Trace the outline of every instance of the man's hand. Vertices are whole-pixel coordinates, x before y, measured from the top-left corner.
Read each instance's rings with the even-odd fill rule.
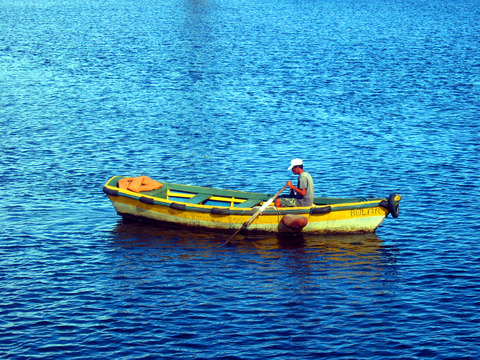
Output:
[[[287,181],[287,184],[286,184],[290,189],[291,190],[295,191],[298,194],[302,196],[305,196],[306,192],[306,189],[302,189],[298,188],[297,187],[293,185],[291,181]]]

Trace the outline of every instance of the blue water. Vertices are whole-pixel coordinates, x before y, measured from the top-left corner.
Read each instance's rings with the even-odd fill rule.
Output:
[[[480,260],[478,206],[480,195],[480,4],[474,0],[389,1],[385,0],[144,0],[0,0],[0,182],[0,357],[10,359],[66,358],[85,359],[321,359],[480,359]],[[286,169],[292,157],[304,158],[305,168],[314,177],[317,196],[386,196],[394,191],[403,195],[399,219],[387,218],[375,235],[284,238],[273,236],[239,236],[222,248],[226,235],[172,230],[121,220],[102,191],[103,184],[113,175],[147,175],[155,179],[188,184],[273,193],[295,177]]]

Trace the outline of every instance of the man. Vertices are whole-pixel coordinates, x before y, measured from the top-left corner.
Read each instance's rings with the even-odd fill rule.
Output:
[[[292,170],[293,174],[298,175],[298,179],[297,186],[294,186],[291,181],[287,181],[286,185],[290,188],[290,197],[280,197],[275,200],[275,207],[305,207],[313,205],[314,195],[314,187],[313,180],[310,174],[303,170],[303,162],[300,158],[291,160],[291,166],[287,169]]]

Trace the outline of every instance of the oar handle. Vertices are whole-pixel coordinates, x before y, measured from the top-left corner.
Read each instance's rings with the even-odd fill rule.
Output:
[[[287,187],[287,185],[284,186],[284,187],[271,198],[264,203],[254,214],[248,221],[244,223],[241,229],[243,229],[249,226],[257,216],[261,213],[278,197]]]
[[[288,185],[285,185],[281,190],[277,192],[274,196],[265,202],[252,216],[252,217],[243,224],[240,229],[237,230],[225,243],[220,246],[222,246],[228,243],[237,233],[246,228],[255,220],[258,215],[262,212],[286,189]]]

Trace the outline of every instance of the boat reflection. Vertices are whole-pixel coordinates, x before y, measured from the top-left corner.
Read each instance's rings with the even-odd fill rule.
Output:
[[[229,268],[241,271],[238,264],[252,263],[250,268],[273,269],[274,273],[297,274],[300,282],[305,276],[313,277],[320,287],[322,279],[348,282],[348,286],[362,286],[377,287],[381,283],[379,292],[385,292],[385,284],[393,284],[388,291],[392,291],[391,287],[396,283],[398,250],[393,246],[386,245],[376,234],[342,235],[299,235],[295,236],[273,235],[237,236],[226,245],[222,246],[230,234],[184,230],[161,227],[156,224],[121,219],[111,232],[115,245],[125,250],[122,254],[130,260],[134,257],[142,263],[152,261],[165,261],[175,268],[192,264],[206,260],[210,267],[212,261],[224,267],[227,261]]]
[[[164,246],[173,246],[177,248],[182,246],[222,251],[228,250],[233,248],[240,252],[255,250],[262,252],[278,250],[293,250],[297,252],[301,251],[311,253],[328,254],[332,257],[339,257],[376,255],[387,252],[395,252],[394,248],[386,246],[380,238],[375,234],[315,235],[310,234],[238,235],[227,244],[223,246],[230,234],[224,233],[163,227],[153,223],[146,223],[125,219],[120,219],[112,231],[115,241],[125,247],[133,246],[150,247],[160,244]]]

